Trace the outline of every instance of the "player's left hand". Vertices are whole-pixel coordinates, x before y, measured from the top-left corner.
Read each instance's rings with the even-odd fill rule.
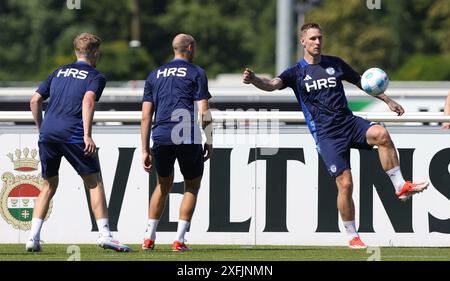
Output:
[[[391,98],[388,103],[388,105],[391,111],[395,112],[400,116],[404,114],[404,110],[402,106],[393,100]]]
[[[204,151],[203,149],[204,155],[203,159],[204,161],[204,162],[211,158],[212,153],[213,149],[213,148],[212,144],[205,143],[204,146]]]
[[[90,136],[84,136],[84,140],[85,146],[84,151],[84,155],[90,157],[94,155],[96,151],[96,145],[93,140]]]
[[[442,129],[450,129],[450,122],[448,123],[443,123],[442,125]]]

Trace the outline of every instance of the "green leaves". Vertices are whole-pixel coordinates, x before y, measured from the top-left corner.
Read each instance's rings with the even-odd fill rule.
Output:
[[[156,65],[152,58],[143,47],[135,48],[130,48],[128,45],[128,41],[122,40],[107,42],[102,45],[102,48],[100,60],[98,64],[98,69],[106,74],[108,81],[117,81],[124,80],[124,78],[131,80],[145,80],[150,72]]]
[[[167,7],[167,12],[157,18],[157,24],[172,36],[182,32],[191,34],[197,39],[198,49],[195,62],[204,67],[210,77],[220,73],[241,72],[245,66],[252,65],[256,71],[266,71],[271,68],[274,63],[275,17],[275,1],[261,1],[257,0],[243,1],[237,0],[223,1],[213,0],[209,1],[195,0],[184,1],[174,0]],[[263,57],[268,60],[261,59]]]
[[[173,57],[171,42],[176,33],[190,33],[196,38],[198,45],[195,62],[204,68],[210,78],[220,73],[241,73],[245,67],[250,67],[259,73],[274,73],[275,57],[276,0],[263,1],[257,0],[139,0],[140,39],[143,46],[131,49],[127,44],[131,39],[132,6],[130,0],[81,0],[81,10],[68,10],[64,0],[2,0],[0,7],[0,80],[21,81],[31,80],[38,81],[44,79],[55,67],[75,61],[72,43],[73,37],[82,32],[93,32],[103,39],[103,54],[98,66],[106,75],[109,81],[144,79],[152,68],[168,61]],[[447,0],[381,0],[381,10],[368,10],[365,0],[349,0],[343,1],[323,0],[322,5],[310,11],[305,20],[319,22],[324,30],[324,53],[340,56],[361,72],[370,67],[380,67],[402,80],[442,79],[447,76],[447,68],[439,69],[439,75],[429,76],[422,73],[434,73],[436,65],[426,62],[422,63],[423,71],[409,71],[414,62],[424,60],[419,54],[442,56],[437,60],[429,60],[433,62],[450,58],[450,7]]]
[[[393,74],[394,79],[405,80],[434,80],[447,79],[450,71],[444,66],[439,66],[439,74],[433,75],[440,60],[447,60],[450,52],[450,7],[447,0],[407,0],[381,1],[381,10],[368,10],[364,1],[356,0],[347,0],[344,6],[340,1],[325,0],[322,6],[308,13],[307,21],[319,22],[323,27],[325,36],[324,53],[340,56],[347,61],[357,70],[361,72],[370,67],[380,67]],[[428,62],[423,59],[430,54],[434,55]]]

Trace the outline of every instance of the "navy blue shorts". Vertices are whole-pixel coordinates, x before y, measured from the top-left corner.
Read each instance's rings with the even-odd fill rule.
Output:
[[[97,154],[90,156],[85,156],[84,153],[85,143],[61,143],[39,142],[39,153],[42,170],[42,177],[45,179],[58,175],[60,165],[62,156],[64,156],[67,160],[77,172],[80,175],[95,173],[100,172],[100,166]]]
[[[370,126],[375,124],[360,117],[356,117],[342,127],[341,133],[332,137],[327,137],[321,140],[317,144],[317,149],[329,172],[332,177],[337,177],[344,171],[351,168],[350,165],[350,148],[365,149],[370,150],[374,147],[367,143],[366,133]]]
[[[180,145],[160,145],[152,147],[152,152],[154,159],[155,168],[159,176],[164,177],[168,177],[173,173],[175,160],[178,159],[179,166],[184,178],[190,180],[203,175],[204,165],[202,144],[182,144]]]

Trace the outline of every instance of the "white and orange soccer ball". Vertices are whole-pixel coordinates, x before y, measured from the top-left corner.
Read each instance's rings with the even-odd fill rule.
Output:
[[[384,92],[387,88],[389,83],[389,79],[387,74],[386,73],[386,72],[379,68],[371,68],[367,70],[366,70],[361,77],[361,86],[364,91],[370,95],[375,96],[376,96]]]

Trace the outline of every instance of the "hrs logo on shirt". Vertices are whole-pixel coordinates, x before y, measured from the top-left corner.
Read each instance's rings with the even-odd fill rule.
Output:
[[[308,93],[309,91],[310,93],[311,89],[317,90],[321,90],[323,88],[331,88],[336,87],[337,83],[336,82],[336,78],[334,77],[331,77],[327,78],[326,80],[326,78],[315,80],[308,82],[305,81],[305,86]]]
[[[89,72],[84,70],[80,70],[73,68],[69,68],[65,69],[60,69],[57,74],[56,77],[60,77],[60,75],[63,75],[65,77],[71,76],[74,78],[83,80],[87,78]]]
[[[157,80],[162,74],[162,77],[167,77],[171,76],[184,77],[187,75],[187,68],[165,68],[162,70],[158,70],[157,73]]]

